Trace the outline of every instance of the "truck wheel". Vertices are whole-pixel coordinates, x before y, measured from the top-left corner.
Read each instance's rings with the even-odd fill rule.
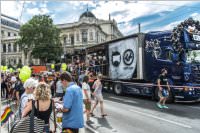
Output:
[[[122,90],[122,85],[120,84],[114,84],[114,93],[117,95],[122,95],[123,91]]]
[[[171,90],[169,93],[169,96],[166,102],[168,103],[172,103],[174,100]],[[155,100],[159,101],[160,99],[158,94],[159,90],[158,87],[156,87],[155,91],[154,95],[155,94],[154,96]]]

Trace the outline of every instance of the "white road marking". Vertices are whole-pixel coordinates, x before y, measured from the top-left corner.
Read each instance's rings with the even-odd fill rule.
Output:
[[[92,132],[95,133],[99,133],[99,132],[87,125],[84,125],[85,127],[86,128]]]
[[[189,107],[200,110],[200,107],[196,107],[190,106]]]
[[[114,97],[110,97],[108,98],[119,100],[125,102],[137,104],[139,103],[133,100],[125,100],[121,98]]]
[[[140,114],[144,116],[150,117],[156,119],[160,120],[173,124],[183,127],[192,129],[190,128],[193,128],[189,125],[188,125],[181,123],[166,119],[153,115],[138,111],[131,109],[130,111]]]
[[[131,100],[123,100],[124,102],[131,103],[138,104],[138,102]]]
[[[122,98],[112,97],[113,96],[109,97],[108,98],[119,100],[122,100]]]

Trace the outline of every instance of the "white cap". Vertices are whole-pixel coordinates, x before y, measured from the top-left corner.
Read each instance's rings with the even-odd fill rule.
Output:
[[[28,88],[30,88],[37,87],[38,83],[38,80],[32,79],[34,78],[30,78],[26,80],[23,86],[25,89]]]

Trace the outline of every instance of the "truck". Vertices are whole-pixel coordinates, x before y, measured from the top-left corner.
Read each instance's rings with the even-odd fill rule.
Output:
[[[125,93],[153,97],[151,98],[159,100],[158,92],[157,79],[163,68],[167,69],[168,73],[167,77],[171,89],[169,93],[168,102],[193,102],[200,101],[200,33],[200,29],[199,22],[192,19],[188,19],[176,27],[171,31],[156,31],[145,33],[137,33],[113,40],[92,46],[86,48],[87,60],[96,59],[101,60],[100,71],[103,75],[102,81],[104,85],[104,89],[110,90],[111,91],[118,95]]]

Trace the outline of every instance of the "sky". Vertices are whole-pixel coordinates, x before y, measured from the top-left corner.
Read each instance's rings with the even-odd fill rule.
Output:
[[[6,15],[19,19],[22,24],[27,22],[29,20],[35,15],[42,14],[46,14],[51,16],[55,24],[72,23],[78,21],[80,15],[87,10],[91,11],[97,18],[107,20],[109,19],[109,14],[111,15],[111,19],[115,19],[118,25],[119,30],[125,35],[132,34],[138,32],[138,23],[142,24],[141,25],[141,31],[144,32],[166,30],[170,30],[178,24],[188,18],[191,17],[196,20],[200,20],[200,12],[199,8],[200,6],[200,2],[196,1],[148,1],[126,0],[117,1],[109,0],[102,0],[80,1],[66,1],[68,0],[62,1],[60,0],[56,1],[51,0],[47,1],[41,0],[36,0],[28,1],[24,2],[24,0],[20,0],[10,1],[5,0],[1,2],[1,12]]]

